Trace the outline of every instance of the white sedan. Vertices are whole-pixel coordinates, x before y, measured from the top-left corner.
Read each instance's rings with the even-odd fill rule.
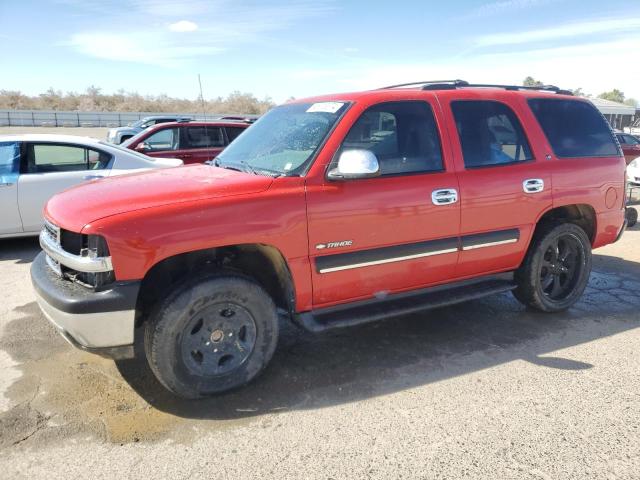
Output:
[[[60,135],[26,134],[0,136],[0,238],[35,235],[39,233],[43,225],[42,211],[47,200],[55,194],[79,183],[104,177],[151,169],[173,167],[182,165],[182,161],[177,159],[153,158],[128,149],[87,137]]]
[[[636,158],[627,165],[627,180],[629,184],[633,184],[635,186],[640,186],[640,157]]]

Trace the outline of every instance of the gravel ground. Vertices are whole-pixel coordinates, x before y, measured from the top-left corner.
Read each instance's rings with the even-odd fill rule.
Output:
[[[109,128],[105,127],[27,127],[13,126],[9,127],[5,126],[4,127],[0,126],[0,135],[4,135],[9,134],[13,135],[20,134],[56,134],[69,135],[88,136],[100,139],[106,139]]]
[[[205,401],[177,401],[159,387],[142,361],[113,362],[72,349],[57,335],[38,311],[28,279],[29,266],[38,249],[35,239],[0,241],[0,291],[5,292],[0,308],[0,478],[22,479],[123,478],[269,478],[316,479],[361,478],[586,479],[640,479],[640,302],[640,228],[634,227],[616,244],[596,251],[590,286],[580,303],[565,314],[543,315],[527,311],[506,294],[426,313],[314,337],[286,325],[272,364],[256,382],[237,392]]]

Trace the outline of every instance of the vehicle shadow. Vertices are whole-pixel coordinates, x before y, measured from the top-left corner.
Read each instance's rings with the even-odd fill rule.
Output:
[[[39,241],[37,236],[29,237],[3,239],[0,240],[0,261],[5,260],[17,260],[18,264],[31,263],[40,251]]]
[[[595,254],[596,268],[583,298],[573,309],[559,314],[542,314],[524,309],[509,293],[379,323],[316,335],[309,334],[283,322],[278,348],[270,365],[258,379],[241,389],[212,398],[193,401],[180,400],[164,390],[150,371],[142,354],[137,360],[121,361],[116,365],[124,379],[150,404],[160,410],[180,417],[198,419],[233,419],[289,410],[322,408],[388,394],[467,374],[509,362],[526,361],[541,367],[575,371],[593,368],[589,363],[547,354],[552,352],[639,327],[640,289],[640,264],[614,257]]]

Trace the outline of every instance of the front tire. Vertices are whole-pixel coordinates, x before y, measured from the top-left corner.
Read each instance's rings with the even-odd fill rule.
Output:
[[[175,291],[157,306],[145,328],[145,351],[150,368],[161,383],[169,390],[180,397],[193,399],[216,394],[245,385],[258,375],[269,362],[275,350],[278,337],[278,317],[275,304],[269,295],[256,283],[238,276],[213,276],[194,281]]]
[[[565,223],[560,225],[544,227],[535,235],[522,265],[516,272],[515,277],[517,287],[513,292],[515,297],[522,303],[534,309],[544,312],[559,312],[567,309],[577,302],[583,293],[588,283],[592,265],[591,244],[584,230],[575,224]]]

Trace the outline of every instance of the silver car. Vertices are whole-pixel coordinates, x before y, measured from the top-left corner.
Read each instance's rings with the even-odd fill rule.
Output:
[[[174,115],[169,114],[164,116],[151,116],[145,117],[125,127],[120,127],[109,129],[107,136],[107,141],[115,144],[119,144],[141,132],[151,126],[162,123],[182,121],[188,121],[192,119],[190,117]]]

